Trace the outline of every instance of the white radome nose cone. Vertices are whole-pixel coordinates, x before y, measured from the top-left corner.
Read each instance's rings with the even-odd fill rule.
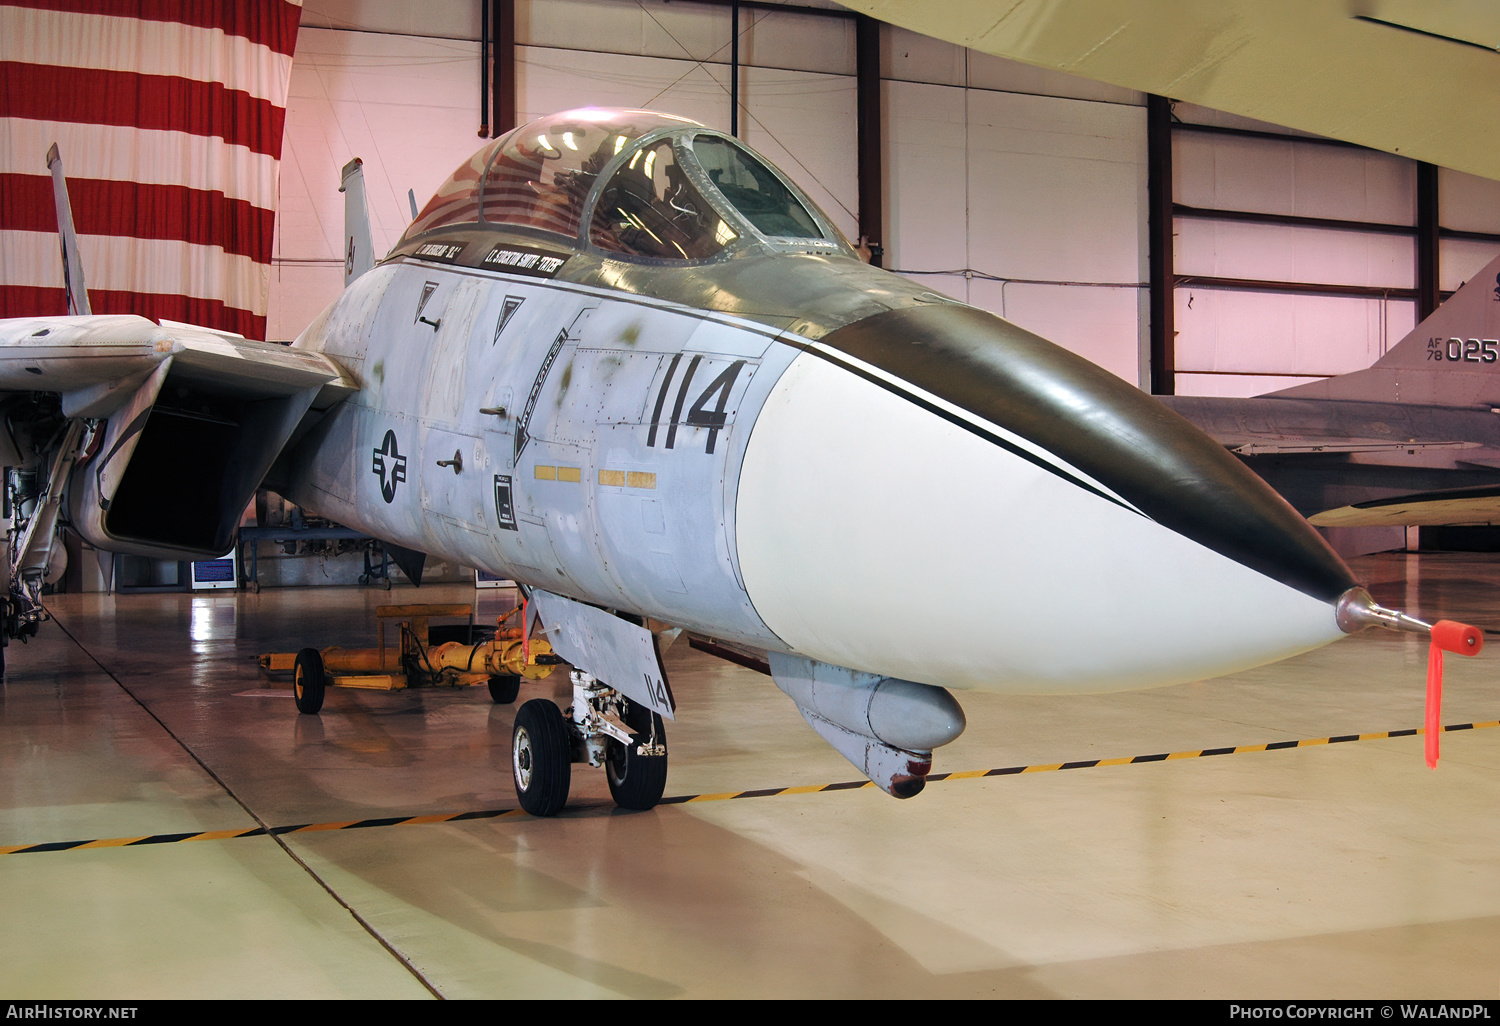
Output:
[[[1113,691],[1206,678],[1285,658],[1341,637],[1332,606],[1209,549],[1123,505],[1081,487],[890,391],[812,355],[803,355],[783,375],[754,424],[738,485],[737,552],[747,592],[764,622],[798,652],[829,663],[938,686],[1020,693]]]

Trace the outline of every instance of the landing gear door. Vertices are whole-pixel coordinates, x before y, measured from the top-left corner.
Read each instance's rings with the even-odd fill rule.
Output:
[[[646,706],[668,719],[674,719],[675,702],[659,661],[652,634],[647,630],[602,610],[542,590],[533,590],[532,598],[553,650],[575,667],[592,675],[633,701]]]
[[[110,416],[97,455],[87,466],[86,472],[82,474],[73,512],[74,517],[103,520],[118,488],[173,361],[169,359],[162,362],[144,381],[128,401]]]

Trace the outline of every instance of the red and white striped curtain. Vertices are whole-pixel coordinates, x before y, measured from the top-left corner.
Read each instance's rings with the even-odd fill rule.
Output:
[[[0,0],[0,318],[67,312],[51,183],[44,155],[55,140],[61,150],[93,313],[132,313],[231,330],[259,340],[265,336],[273,228],[288,83],[302,0]]]

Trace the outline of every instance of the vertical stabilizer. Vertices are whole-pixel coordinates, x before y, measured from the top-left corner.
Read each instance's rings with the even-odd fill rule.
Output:
[[[1271,393],[1278,397],[1338,399],[1457,406],[1500,407],[1500,256],[1473,277],[1370,368]]]
[[[91,315],[91,310],[87,294],[85,280],[59,148],[54,141],[47,154],[46,162],[53,179],[55,204],[61,243],[64,283],[67,295],[68,315]]]
[[[345,286],[374,266],[372,237],[364,185],[361,159],[356,157],[346,164],[342,170],[340,191],[345,194],[345,229],[346,243],[345,266]]]

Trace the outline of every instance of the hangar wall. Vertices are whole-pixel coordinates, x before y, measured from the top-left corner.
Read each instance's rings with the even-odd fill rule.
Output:
[[[1149,339],[1147,294],[1147,138],[1144,94],[998,59],[885,25],[882,34],[887,266],[1019,323],[1135,382],[1145,382]],[[419,205],[479,144],[479,0],[446,0],[413,7],[395,0],[307,0],[292,73],[271,289],[270,338],[293,338],[341,289],[343,222],[338,170],[352,155],[364,158],[377,250],[392,244],[410,219],[408,188]],[[1416,321],[1411,298],[1203,286],[1203,278],[1246,279],[1411,291],[1415,248],[1411,234],[1178,215],[1176,237],[1176,361],[1178,394],[1249,395],[1368,365]],[[656,107],[729,129],[730,14],[725,6],[676,0],[516,0],[518,93],[522,119],[583,104]],[[1294,138],[1297,133],[1179,104],[1177,120],[1247,132],[1173,131],[1174,200],[1180,207],[1402,226],[1414,224],[1414,163],[1399,157]],[[857,215],[854,34],[851,20],[754,8],[741,13],[741,136],[793,176],[852,239]],[[1500,249],[1500,242],[1471,235],[1500,232],[1500,184],[1443,170],[1439,180],[1442,289],[1451,290]]]
[[[1178,394],[1250,396],[1369,366],[1416,324],[1417,163],[1408,159],[1314,137],[1180,102],[1172,135],[1175,251],[1176,390]],[[1500,251],[1500,183],[1439,168],[1439,288],[1450,293]]]
[[[1146,333],[1146,142],[1144,94],[1022,65],[886,26],[882,59],[887,148],[888,266],[930,282],[935,289],[1004,316],[1135,382],[1140,380]]]
[[[1195,277],[1409,290],[1415,288],[1415,163],[1396,156],[1289,135],[1282,139],[1174,129],[1175,272],[1182,277],[1175,294],[1178,394],[1252,395],[1368,366],[1416,324],[1415,299],[1199,287]],[[1411,227],[1413,235],[1224,219],[1213,216],[1182,216],[1181,207]],[[1242,127],[1244,120],[1179,103],[1176,116],[1195,126]]]

